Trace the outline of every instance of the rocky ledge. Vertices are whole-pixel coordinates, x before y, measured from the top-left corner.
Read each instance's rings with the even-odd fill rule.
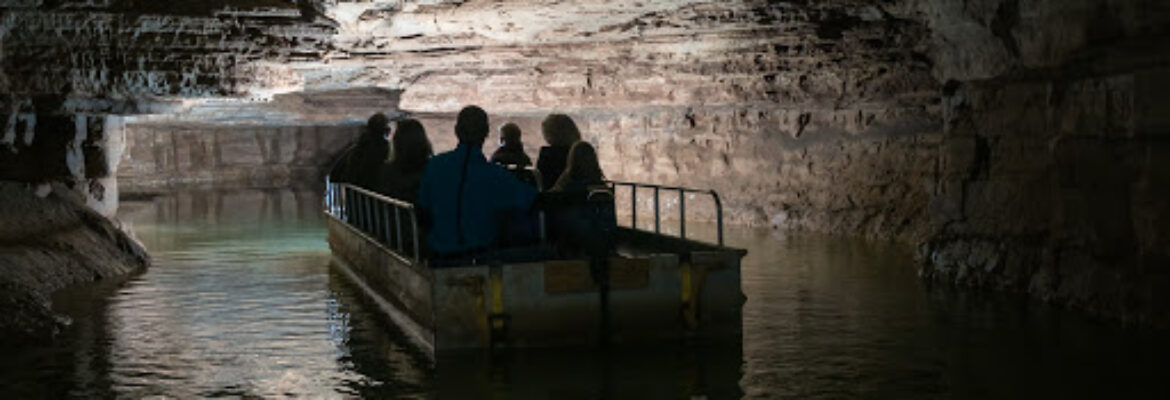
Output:
[[[51,309],[50,294],[68,286],[126,275],[146,268],[150,261],[143,247],[109,220],[87,207],[82,196],[60,184],[33,185],[13,182],[0,182],[0,221],[5,221],[0,226],[0,311],[0,342],[19,343],[50,340],[69,322],[67,318],[56,315]]]

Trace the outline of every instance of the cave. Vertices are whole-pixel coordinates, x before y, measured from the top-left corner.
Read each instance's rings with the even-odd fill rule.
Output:
[[[505,397],[908,397],[1139,396],[1166,395],[1170,320],[1170,25],[1170,4],[1160,0],[635,0],[171,0],[9,0],[0,5],[0,332],[0,342],[29,348],[0,365],[1,388],[20,397],[435,396],[466,382],[428,367],[383,333],[392,330],[330,270],[321,219],[327,176],[377,113],[420,120],[437,155],[457,148],[457,113],[468,104],[483,107],[492,122],[484,153],[495,150],[498,126],[514,122],[523,133],[524,149],[534,160],[544,144],[542,121],[552,112],[572,116],[608,179],[715,191],[717,200],[642,192],[615,200],[616,219],[713,240],[712,225],[733,245],[745,247],[743,339],[735,356],[702,350],[689,363],[669,354],[615,355],[567,366],[583,354],[535,355],[498,376],[491,360],[469,361],[459,373],[476,378],[460,398],[502,389]],[[271,336],[222,354],[212,342],[238,340],[200,317],[250,324],[247,307],[199,305],[268,283],[298,293],[297,279],[316,284],[304,297],[279,297],[315,305],[325,339],[300,345]],[[294,369],[283,375],[254,372],[318,359],[282,358],[289,353],[327,355],[344,352],[340,376]],[[218,265],[220,247],[257,267],[240,272]],[[731,365],[728,374],[691,371],[706,362]],[[304,309],[250,299],[293,315]],[[665,370],[660,379],[638,375],[637,368]],[[999,374],[1015,353],[1029,360]],[[1102,365],[1068,368],[1060,357]]]

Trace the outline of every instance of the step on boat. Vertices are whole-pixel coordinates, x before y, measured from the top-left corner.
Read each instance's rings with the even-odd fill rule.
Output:
[[[745,300],[740,283],[740,262],[747,251],[724,246],[720,198],[715,192],[628,182],[609,182],[613,194],[620,188],[630,196],[629,226],[619,225],[612,233],[616,248],[602,264],[608,273],[607,285],[598,285],[589,260],[560,257],[545,242],[532,246],[508,249],[456,261],[427,259],[421,246],[418,214],[413,205],[348,184],[327,182],[324,203],[333,265],[371,297],[393,321],[430,356],[451,351],[505,347],[592,346],[600,344],[631,344],[688,341],[740,342],[742,326],[741,309]],[[718,234],[714,244],[687,238],[685,198],[705,194],[713,199]],[[658,204],[661,193],[678,194],[679,230],[673,234],[664,234]],[[638,192],[653,191],[653,227],[639,227],[637,218]]]

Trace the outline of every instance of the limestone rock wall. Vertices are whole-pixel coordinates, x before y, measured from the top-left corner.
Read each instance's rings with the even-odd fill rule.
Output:
[[[126,126],[125,147],[117,177],[123,193],[157,193],[186,188],[267,188],[311,185],[322,180],[322,167],[328,165],[360,132],[361,126],[347,125],[292,125],[288,126],[210,125],[137,123]]]
[[[145,268],[150,260],[140,245],[105,218],[87,207],[84,200],[71,189],[59,184],[31,185],[22,183],[0,182],[0,222],[0,293],[0,342],[7,344],[49,340],[68,321],[54,315],[50,307],[50,295],[57,290],[73,284],[113,278]]]
[[[1,92],[18,96],[60,96],[74,100],[69,108],[86,108],[92,111],[133,111],[154,96],[262,95],[270,90],[297,84],[291,75],[281,72],[280,62],[320,58],[328,49],[328,38],[334,28],[325,20],[303,21],[300,11],[285,2],[274,0],[255,0],[234,3],[238,8],[227,8],[234,2],[182,0],[163,2],[144,2],[125,0],[83,0],[6,2],[0,6]]]
[[[348,51],[352,59],[333,59],[334,65],[363,64],[346,78],[378,84],[403,85],[402,109],[450,114],[466,103],[483,105],[498,122],[521,121],[533,157],[540,143],[539,118],[551,111],[565,112],[576,118],[587,140],[598,146],[605,171],[613,179],[717,189],[723,196],[729,222],[913,240],[925,231],[928,190],[940,131],[937,84],[927,55],[929,33],[912,3],[851,1],[814,3],[749,1],[664,1],[624,2],[595,0],[578,2],[466,2],[428,7],[407,4],[359,13],[332,12],[340,24],[337,46]],[[430,130],[440,149],[454,145],[444,124]],[[713,220],[711,210],[695,207],[700,219]],[[677,201],[663,204],[666,215],[673,217]],[[379,64],[378,57],[393,59],[393,63]],[[306,87],[326,83],[307,79]]]
[[[1166,94],[1170,88],[1169,5],[1161,1],[996,1],[940,1],[924,3],[936,31],[936,74],[948,82],[943,93],[945,132],[939,152],[939,171],[930,202],[931,234],[921,247],[922,273],[930,279],[963,285],[1029,293],[1040,298],[1132,322],[1170,325],[1170,156],[1170,102]]]
[[[287,143],[306,144],[275,127],[224,131],[223,121],[202,122],[227,110],[249,120],[280,114],[280,126],[348,123],[376,109],[402,109],[423,116],[438,150],[453,147],[450,116],[464,104],[480,104],[499,122],[520,121],[535,156],[540,117],[554,110],[572,115],[598,149],[610,178],[718,189],[732,222],[901,239],[922,244],[923,275],[934,280],[1017,291],[1137,321],[1167,320],[1165,149],[1169,3],[1157,0],[899,0],[775,1],[655,0],[509,1],[465,0],[175,1],[163,6],[119,0],[23,0],[0,4],[0,102],[9,117],[0,146],[3,176],[19,176],[28,165],[61,176],[78,176],[67,160],[87,139],[79,139],[79,114],[146,113],[179,115],[134,128],[123,176],[163,188],[175,182],[238,182],[293,175],[308,158],[284,157]],[[287,92],[340,93],[356,88],[376,88],[354,97],[330,97],[356,112],[280,96]],[[232,107],[209,99],[225,97],[244,104],[286,104],[289,117],[266,108]],[[64,149],[34,160],[32,147]],[[375,106],[361,107],[364,98],[381,98]],[[710,218],[709,208],[691,208]]]
[[[55,113],[38,114],[29,112],[5,115],[0,114],[0,121],[8,121],[6,132],[0,138],[0,181],[9,181],[29,183],[61,182],[85,198],[89,206],[103,215],[113,216],[117,208],[119,193],[114,173],[117,169],[123,148],[122,123],[121,118],[85,113],[63,115]]]
[[[465,104],[480,104],[498,118],[537,118],[552,111],[568,112],[579,120],[587,137],[601,148],[604,166],[614,179],[714,188],[724,193],[729,221],[744,223],[908,239],[922,235],[930,151],[925,151],[939,134],[938,83],[930,74],[926,25],[913,1],[776,2],[772,1],[657,0],[515,1],[428,1],[200,2],[180,0],[167,8],[112,1],[17,2],[7,5],[1,37],[5,91],[24,96],[52,95],[62,99],[60,109],[139,113],[180,113],[185,134],[167,134],[175,128],[133,127],[123,183],[141,190],[171,182],[252,180],[228,169],[200,164],[224,129],[215,124],[196,129],[205,114],[224,115],[224,108],[203,99],[226,96],[246,101],[267,101],[287,92],[341,91],[364,87],[402,90],[400,108],[411,112],[452,113]],[[254,165],[253,171],[271,170],[262,146],[243,147],[216,165]],[[352,121],[356,114],[341,112],[332,122]],[[531,123],[526,128],[533,146],[540,143]]]

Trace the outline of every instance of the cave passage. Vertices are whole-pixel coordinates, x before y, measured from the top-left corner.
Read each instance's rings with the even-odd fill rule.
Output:
[[[152,252],[155,265],[141,276],[58,294],[55,307],[74,321],[54,345],[9,349],[0,365],[0,390],[16,397],[140,397],[147,396],[204,397],[355,396],[379,398],[403,396],[544,398],[566,394],[590,394],[614,398],[861,397],[895,398],[980,397],[1123,397],[1165,394],[1164,376],[1170,365],[1170,342],[1148,331],[1124,329],[1023,298],[927,286],[915,276],[910,254],[901,246],[812,234],[784,236],[768,230],[730,228],[727,240],[751,251],[743,265],[744,328],[742,344],[724,347],[622,349],[609,355],[573,350],[530,350],[494,360],[475,355],[440,360],[438,369],[345,277],[330,268],[317,190],[233,190],[189,192],[123,203],[119,216]]]
[[[0,0],[0,392],[13,397],[391,397],[493,398],[1170,398],[1170,0]],[[470,104],[486,109],[491,130],[483,150],[487,157],[504,146],[537,162],[546,144],[550,153],[586,143],[606,180],[700,189],[663,192],[661,202],[649,186],[615,194],[616,217],[667,234],[651,242],[670,251],[553,261],[555,271],[570,271],[543,281],[543,296],[565,299],[596,289],[609,333],[610,281],[591,268],[621,259],[625,282],[670,289],[669,301],[638,302],[670,311],[644,314],[680,327],[682,346],[621,348],[619,351],[548,349],[429,358],[416,333],[347,276],[325,175],[356,147],[373,154],[373,166],[391,168],[387,143],[357,144],[372,114],[418,119],[435,154],[457,148],[455,114]],[[462,299],[484,313],[475,323],[450,324],[488,335],[481,345],[507,336],[510,315],[492,286],[504,279],[501,265],[485,274],[443,281],[445,287],[469,288]],[[385,292],[417,284],[434,273],[390,268],[386,251],[367,272]],[[743,320],[723,325],[741,336],[711,347],[698,334],[703,307]],[[743,309],[702,297],[703,278],[743,288]],[[560,150],[544,126],[550,114],[570,116],[579,131]],[[552,317],[530,325],[563,328],[587,319],[561,302]],[[354,253],[390,246],[353,228]],[[504,124],[520,130],[523,143],[503,145]],[[650,271],[668,263],[676,268],[660,286]],[[729,267],[727,255],[743,256],[741,271]]]

